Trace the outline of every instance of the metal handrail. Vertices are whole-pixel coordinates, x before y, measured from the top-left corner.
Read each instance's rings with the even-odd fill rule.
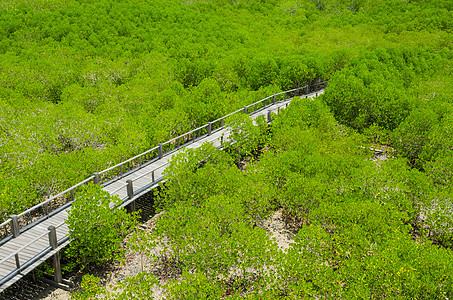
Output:
[[[191,134],[209,127],[209,126],[213,124],[224,120],[230,116],[243,111],[245,108],[241,108],[224,116],[213,121],[192,130],[169,140],[165,142],[160,144],[160,146],[152,148],[148,150],[113,166],[103,170],[97,174],[100,175],[119,167],[134,160],[150,153],[153,151],[157,150],[161,147],[169,144],[185,136],[191,135]],[[93,175],[77,184],[54,196],[32,207],[17,215],[17,217],[21,217],[47,204],[53,200],[70,192],[74,190],[78,187],[94,179],[97,177]],[[325,84],[329,81],[325,81],[314,84],[307,85],[286,91],[280,92],[267,97],[253,103],[244,107],[248,108],[268,100],[273,99],[277,96],[284,95],[305,89],[311,86],[317,86]],[[13,220],[9,218],[7,220],[0,224],[0,229],[6,226]],[[276,104],[272,102],[267,105],[263,106],[262,108]],[[225,127],[222,124],[219,129]],[[190,142],[194,142],[195,138],[190,141]],[[45,215],[48,215],[52,212],[49,212]],[[169,154],[168,153],[162,154],[164,155]]]
[[[47,235],[49,235],[49,231],[46,232],[40,235],[25,245],[21,247],[0,261],[0,265],[3,264],[9,260],[14,256],[16,260],[16,264],[20,264],[15,269],[5,276],[0,280],[0,285],[9,280],[12,274],[16,274],[22,270],[22,269],[27,267],[29,263],[34,261],[37,257],[37,255],[34,256],[29,259],[23,263],[22,264],[18,263],[19,257],[19,253],[23,250],[27,248],[31,245]],[[51,247],[52,246],[50,244],[38,253],[42,253],[48,250],[48,248],[52,248]],[[56,229],[60,227],[66,223],[64,221],[54,227]],[[67,236],[62,239],[69,238],[68,236]],[[58,244],[58,240],[57,238],[57,242]]]
[[[169,165],[170,163],[168,162],[156,168],[141,175],[133,179],[132,178],[132,182],[133,182],[153,172],[161,168]]]
[[[72,190],[94,179],[94,176],[92,176],[88,178],[71,187],[60,193],[36,205],[32,207],[17,215],[19,217],[31,212],[57,198],[64,195]]]
[[[123,188],[127,186],[127,183],[124,184],[120,186],[120,187],[110,193],[113,195]]]
[[[4,227],[5,226],[13,220],[10,218],[7,219],[7,220],[0,224],[0,228]]]
[[[209,124],[205,124],[205,125],[199,127],[181,135],[177,137],[171,139],[161,144],[163,145],[161,146],[165,145],[170,144],[170,143],[183,137],[191,134],[198,131],[203,129],[209,126]]]
[[[48,233],[50,232],[45,232],[34,239],[20,248],[13,252],[5,258],[0,261],[0,265],[2,264],[20,252],[46,235],[50,234]],[[63,222],[59,223],[55,228],[58,228],[65,224],[64,220]],[[47,246],[50,247],[50,246],[51,245]]]
[[[158,149],[158,147],[157,147],[150,149],[140,154],[133,157],[118,164],[108,168],[104,170],[99,172],[100,175],[104,173],[112,170],[134,160],[143,156],[149,153]]]

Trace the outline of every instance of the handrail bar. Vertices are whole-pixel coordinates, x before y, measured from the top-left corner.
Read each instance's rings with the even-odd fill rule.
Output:
[[[38,240],[40,239],[44,236],[49,234],[48,230],[47,232],[44,233],[40,235],[25,245],[15,251],[5,258],[0,261],[0,264],[2,264],[16,254],[20,252],[26,248],[27,247],[34,243]],[[58,228],[65,224],[65,221],[64,221],[60,223],[54,228]],[[49,246],[50,248],[50,245]]]
[[[46,232],[40,235],[25,245],[15,251],[0,261],[0,265],[4,263],[8,260],[17,255],[23,250],[28,247],[32,244],[39,240],[43,237],[49,234],[49,231]],[[10,273],[6,276],[1,279],[1,281],[3,281],[13,273],[24,268],[31,260],[35,259],[36,255],[28,260],[20,266],[15,268],[15,270]],[[64,221],[54,227],[58,228],[65,224],[65,221]],[[46,249],[51,247],[50,243],[49,246],[45,247],[41,252],[41,253],[46,250]],[[57,242],[58,244],[58,239]]]
[[[5,226],[13,220],[9,217],[8,219],[7,217],[7,220],[0,224],[0,228],[1,228]]]
[[[120,186],[120,187],[110,193],[113,195],[123,188],[127,186],[127,183],[124,184]]]
[[[159,169],[170,164],[169,162],[166,163],[158,167],[143,174],[131,180],[134,181],[135,181]]]
[[[49,232],[45,232],[34,239],[30,242],[18,249],[14,252],[9,255],[5,258],[0,261],[0,265],[7,261],[8,260],[12,257],[20,252],[43,237],[49,234],[47,233]],[[51,245],[47,246],[50,247],[50,246]]]
[[[237,113],[242,111],[244,109],[242,108],[240,109],[239,109],[231,113],[226,115],[211,122],[211,123],[215,123],[224,119],[225,119],[230,116]]]
[[[131,161],[147,154],[153,151],[158,149],[158,147],[154,147],[154,148],[148,150],[135,156],[115,165],[104,170],[99,172],[100,175],[104,173],[112,170]]]
[[[187,135],[191,134],[208,126],[208,124],[204,124],[206,125],[203,125],[190,131],[183,134],[177,137],[171,139],[161,144],[164,145],[168,144],[174,141]]]
[[[88,178],[71,187],[60,193],[38,204],[26,210],[18,215],[16,216],[20,217],[36,209],[59,197],[82,185],[94,179],[94,176],[92,176]]]

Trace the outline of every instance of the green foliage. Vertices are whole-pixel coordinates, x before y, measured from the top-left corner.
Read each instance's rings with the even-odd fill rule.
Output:
[[[82,277],[81,287],[81,291],[71,294],[71,299],[88,300],[96,298],[96,295],[100,293],[102,289],[99,285],[100,279],[100,278],[90,274],[87,274]]]
[[[429,76],[436,69],[440,68],[436,66],[442,61],[442,56],[432,54],[427,51],[399,50],[391,49],[377,49],[360,57],[334,76],[330,82],[324,98],[329,105],[339,121],[361,131],[375,124],[387,130],[394,130],[408,115],[412,107],[416,103],[411,95],[405,88],[410,88],[416,80],[416,76]]]
[[[450,161],[443,151],[427,164],[426,172],[409,168],[406,158],[397,157],[375,162],[367,144],[367,138],[338,123],[322,98],[314,100],[294,99],[287,109],[282,110],[271,125],[272,135],[265,143],[259,159],[248,164],[244,171],[238,171],[227,154],[206,144],[195,150],[189,149],[174,156],[168,171],[169,179],[159,195],[160,205],[165,211],[156,222],[156,228],[145,247],[154,245],[153,241],[166,241],[162,255],[181,276],[161,284],[160,288],[165,289],[167,297],[179,299],[200,299],[225,297],[234,299],[317,298],[415,298],[428,299],[452,296],[452,269],[451,192],[448,168]],[[263,221],[280,214],[286,233],[294,233],[294,241],[284,250],[278,247],[271,231]],[[126,289],[132,297],[146,298],[157,284],[150,275],[143,275],[143,283],[137,281]],[[228,124],[246,125],[248,118],[238,117]],[[413,128],[423,128],[421,121]],[[413,119],[421,116],[414,110]],[[139,295],[133,291],[147,291]]]
[[[249,155],[256,152],[258,148],[266,143],[269,137],[268,126],[264,116],[260,116],[254,120],[246,114],[236,114],[227,118],[225,125],[229,130],[229,134],[223,143],[227,150],[234,149],[236,150],[232,152],[233,157],[238,154],[242,156]]]
[[[219,191],[226,188],[233,188],[223,184],[219,185],[215,180],[215,174],[219,175],[224,174],[234,182],[235,170],[230,158],[227,154],[215,148],[210,143],[206,143],[197,149],[187,148],[174,155],[169,165],[165,170],[166,178],[169,186],[163,195],[159,195],[159,200],[157,203],[158,209],[167,209],[176,202],[183,202],[192,205],[200,205],[205,198],[215,194],[215,190]]]
[[[437,93],[450,88],[449,74],[451,7],[448,1],[355,1],[334,0],[312,1],[181,1],[66,1],[62,3],[52,0],[22,1],[3,1],[0,6],[0,136],[2,171],[6,179],[2,184],[1,218],[33,205],[90,175],[166,140],[276,92],[331,78],[332,94],[326,93],[327,101],[340,121],[362,130],[373,124],[387,131],[397,127],[409,113],[418,94]],[[423,83],[428,80],[432,83],[428,90]],[[417,91],[407,92],[406,86],[413,87]],[[448,100],[451,90],[443,95]]]
[[[166,213],[157,226],[155,238],[169,237],[170,247],[163,252],[183,274],[181,280],[162,284],[172,298],[451,298],[452,267],[451,194],[452,144],[451,1],[335,0],[209,1],[62,1],[37,0],[2,1],[0,14],[0,218],[6,218],[123,159],[279,91],[331,79],[321,100],[295,100],[269,126],[261,118],[254,123],[242,114],[230,119],[233,158],[209,145],[177,154],[167,170],[167,185],[158,196],[158,207]],[[73,231],[80,234],[70,246],[82,266],[109,261],[120,255],[118,244],[133,221],[120,210],[112,212],[108,204],[116,202],[91,185],[74,204]],[[117,299],[150,298],[159,281],[154,277],[143,273],[124,282],[123,290],[114,295],[98,288],[96,278],[84,279],[86,299],[100,293]],[[294,244],[284,252],[279,250],[261,222],[280,212],[287,230],[297,235]],[[397,158],[373,162],[369,142],[391,146]],[[134,235],[134,249],[146,255],[152,244],[147,236]],[[255,156],[241,173],[234,165],[238,148],[242,157]]]
[[[68,217],[67,222],[72,240],[66,252],[69,258],[74,258],[75,262],[83,269],[89,266],[96,265],[101,265],[121,258],[124,253],[120,246],[125,235],[132,230],[136,223],[137,214],[128,214],[124,208],[116,207],[122,201],[117,197],[112,196],[107,192],[103,191],[98,185],[88,184],[84,192],[77,196],[76,200],[72,205]]]

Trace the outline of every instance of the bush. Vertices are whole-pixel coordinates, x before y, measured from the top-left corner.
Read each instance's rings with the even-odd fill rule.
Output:
[[[76,199],[72,206],[68,216],[67,222],[72,240],[67,250],[68,257],[74,258],[76,263],[83,269],[89,266],[96,265],[101,265],[113,261],[122,257],[124,253],[121,249],[121,243],[126,234],[136,225],[137,213],[128,214],[125,209],[121,207],[117,207],[122,201],[116,196],[111,196],[108,192],[104,191],[97,185],[89,184],[86,188]]]

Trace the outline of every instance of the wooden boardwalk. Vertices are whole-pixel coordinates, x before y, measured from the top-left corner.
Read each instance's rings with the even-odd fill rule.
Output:
[[[0,241],[0,292],[10,286],[67,245],[70,241],[68,235],[69,228],[65,222],[72,202],[68,202],[67,204],[47,213],[46,216],[21,228],[14,224],[14,218],[0,225],[10,229],[11,234]],[[195,137],[179,147],[177,145],[181,139],[173,139],[171,145],[176,145],[171,151],[163,152],[163,146],[161,145],[118,165],[103,171],[103,173],[120,168],[120,175],[102,184],[104,190],[114,195],[118,195],[123,201],[123,206],[133,203],[139,197],[165,180],[163,174],[174,154],[178,153],[183,148],[196,148],[207,142],[212,143],[214,147],[221,148],[221,136],[228,137],[229,133],[228,128],[223,127],[225,117],[218,120],[223,125],[213,130],[210,123],[199,131],[200,136],[196,136],[196,131],[187,134]],[[258,105],[255,103],[248,107],[252,111],[249,113],[246,106],[243,112],[247,112],[254,119],[261,115],[267,118],[272,114],[287,106],[297,92],[291,95],[293,91],[304,91],[302,88],[290,91],[285,93],[285,98],[277,102],[275,95],[265,98]],[[54,197],[55,198],[70,194],[74,200],[74,192],[77,187],[92,180],[96,183],[100,183],[100,175],[96,172],[93,176]],[[23,216],[31,211],[48,207],[52,199],[49,199],[17,216]],[[140,163],[138,167],[133,168],[123,174],[123,167],[134,159],[139,159]],[[143,162],[145,156],[155,150],[159,153],[157,157]],[[321,90],[302,95],[301,97],[313,97],[324,91]],[[50,245],[50,235],[56,233],[57,244]],[[54,231],[49,230],[50,226],[56,227]]]

